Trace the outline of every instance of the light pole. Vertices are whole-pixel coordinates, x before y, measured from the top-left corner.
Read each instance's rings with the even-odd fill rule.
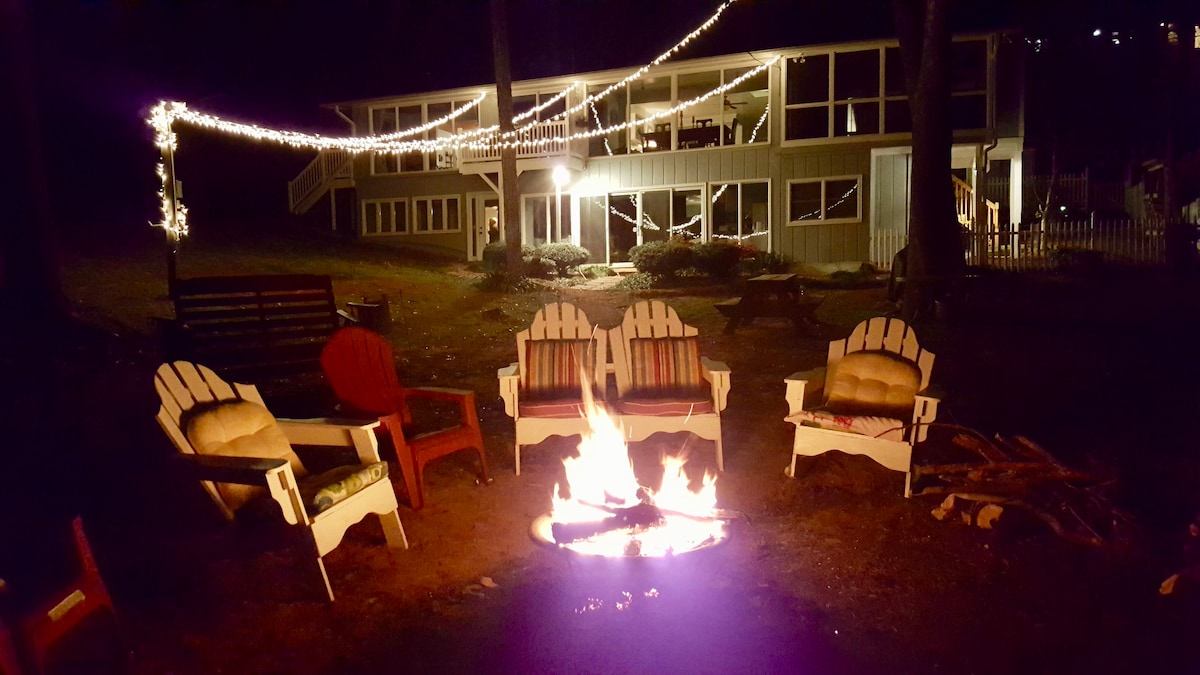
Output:
[[[568,183],[570,179],[570,172],[564,167],[560,165],[554,168],[552,172],[552,179],[556,188],[556,202],[557,216],[554,230],[555,242],[561,241],[562,206],[561,197],[562,187]]]

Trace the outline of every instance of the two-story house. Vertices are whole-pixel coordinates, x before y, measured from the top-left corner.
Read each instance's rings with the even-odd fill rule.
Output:
[[[808,263],[874,263],[886,266],[906,239],[912,121],[895,40],[811,46],[666,62],[615,88],[638,68],[575,74],[513,83],[514,111],[520,118],[518,165],[522,243],[571,242],[588,249],[593,263],[624,263],[632,246],[678,234],[702,240],[726,238]],[[477,143],[398,155],[323,153],[290,186],[292,211],[302,213],[329,195],[334,215],[352,199],[354,215],[334,227],[351,227],[363,238],[437,250],[469,260],[479,260],[485,245],[500,238],[500,153],[496,142]],[[988,169],[1009,174],[1011,214],[1019,214],[1023,138],[1022,45],[1004,32],[956,36],[952,50],[953,175],[964,224],[985,211],[977,186]],[[428,139],[449,138],[498,123],[495,86],[488,85],[329,105],[350,124],[352,135],[388,134],[444,119],[483,95],[482,103],[423,133]]]

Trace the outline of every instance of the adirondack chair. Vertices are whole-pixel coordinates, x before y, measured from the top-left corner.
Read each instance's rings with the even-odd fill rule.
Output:
[[[110,596],[97,567],[80,518],[76,516],[70,523],[72,551],[54,551],[61,560],[34,559],[24,560],[23,568],[33,568],[21,577],[50,577],[46,579],[20,578],[0,579],[0,673],[16,675],[21,672],[40,673],[45,671],[48,655],[55,644],[96,612],[105,610],[115,623],[116,617]],[[11,564],[11,557],[29,555],[21,537],[5,531],[7,550],[0,557]],[[28,536],[43,543],[54,538],[53,533],[47,533],[40,526],[37,531],[29,532]],[[118,639],[121,630],[117,624]]]
[[[462,450],[474,450],[479,455],[482,483],[491,483],[472,390],[427,387],[413,388],[401,386],[398,378],[391,344],[379,334],[363,327],[346,327],[336,332],[323,348],[320,359],[322,370],[340,403],[341,413],[349,416],[376,417],[381,422],[376,432],[389,438],[396,453],[412,507],[419,510],[424,505],[423,478],[424,467],[431,460]],[[419,400],[449,402],[458,406],[457,423],[452,426],[424,431],[412,429],[413,418],[410,403]]]
[[[848,338],[830,342],[826,367],[793,374],[785,379],[789,414],[786,421],[796,425],[791,463],[785,473],[794,478],[797,456],[815,456],[834,449],[867,456],[887,468],[905,473],[905,497],[911,494],[911,458],[913,445],[926,438],[929,423],[935,420],[939,399],[928,392],[935,355],[921,348],[911,327],[897,318],[877,317],[859,323]]]
[[[552,436],[567,437],[588,432],[585,392],[594,400],[602,398],[607,384],[606,349],[607,332],[590,323],[585,313],[569,303],[550,303],[537,312],[530,327],[518,333],[516,340],[518,361],[498,370],[499,389],[508,415],[515,420],[515,472],[521,474],[521,446],[537,444]]]
[[[725,409],[730,382],[729,366],[700,355],[696,328],[682,323],[674,309],[659,301],[641,301],[628,308],[620,325],[609,330],[618,395],[615,407],[628,441],[644,440],[654,433],[687,431],[715,443],[717,470],[724,471],[720,412]]]
[[[394,489],[387,475],[387,463],[380,461],[374,430],[380,423],[342,423],[326,419],[298,420],[274,419],[254,385],[225,382],[208,367],[183,361],[162,364],[156,372],[155,387],[162,401],[156,420],[181,454],[179,459],[201,483],[226,518],[233,520],[237,512],[251,500],[268,497],[278,504],[287,523],[304,528],[330,601],[335,599],[322,558],[340,544],[347,529],[373,513],[378,515],[389,548],[409,547],[398,513]],[[313,451],[334,450],[337,457],[344,455],[343,448],[353,448],[359,462],[310,476],[291,445],[313,446]]]

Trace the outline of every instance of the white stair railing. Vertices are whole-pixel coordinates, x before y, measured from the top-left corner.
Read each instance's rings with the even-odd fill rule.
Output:
[[[343,150],[326,150],[320,152],[316,158],[294,179],[290,181],[288,186],[289,198],[289,208],[292,212],[296,211],[297,206],[319,190],[324,188],[328,182],[336,178],[351,178],[351,153]]]

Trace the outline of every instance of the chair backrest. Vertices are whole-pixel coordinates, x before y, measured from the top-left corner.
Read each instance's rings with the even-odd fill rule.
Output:
[[[159,424],[179,452],[186,454],[197,454],[186,434],[187,415],[198,406],[205,406],[228,401],[247,401],[266,406],[255,386],[238,383],[227,383],[208,367],[184,361],[161,364],[155,375],[155,388],[160,397],[161,405],[156,417]],[[215,485],[210,481],[201,481],[205,489],[221,511],[228,518],[233,518],[233,510],[228,506]]]
[[[586,363],[581,364],[596,389],[602,393],[607,385],[607,332],[593,325],[584,312],[570,303],[548,303],[537,312],[529,328],[519,332],[516,337],[517,354],[521,373],[528,373],[528,342],[540,340],[585,340],[591,342],[590,353],[586,355]]]
[[[324,346],[320,357],[321,368],[337,399],[352,412],[368,413],[372,415],[384,415],[398,412],[404,398],[398,395],[402,388],[396,372],[393,349],[388,340],[379,334],[363,327],[352,326],[339,329]]]
[[[895,354],[915,364],[920,371],[920,389],[928,388],[935,357],[933,353],[921,348],[912,328],[899,318],[875,317],[860,322],[846,339],[832,341],[829,348],[826,379],[831,382],[838,364],[845,354],[860,351],[883,351]]]
[[[688,337],[699,335],[695,327],[682,323],[675,310],[660,300],[638,302],[627,309],[620,325],[608,331],[612,350],[618,393],[621,397],[632,389],[632,369],[631,340],[640,338]]]

